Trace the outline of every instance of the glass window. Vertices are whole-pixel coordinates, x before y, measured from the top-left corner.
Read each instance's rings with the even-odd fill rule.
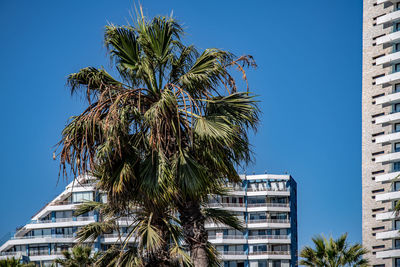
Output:
[[[394,52],[396,52],[400,51],[400,43],[396,43],[394,46]]]
[[[400,132],[400,123],[396,123],[394,126],[394,132]]]
[[[400,92],[400,84],[395,84],[394,89],[394,91],[395,93]]]
[[[396,249],[400,248],[400,239],[396,239],[395,242],[395,247]]]
[[[400,220],[395,220],[394,227],[395,225],[395,230],[400,230]]]
[[[396,259],[395,260],[395,267],[400,267],[400,259],[398,258]]]
[[[77,203],[87,201],[93,201],[93,192],[75,192],[77,193],[73,193],[72,197],[72,201],[75,203]],[[400,104],[399,107],[400,109]]]
[[[393,112],[400,112],[400,103],[396,103],[398,104],[393,105],[393,110],[394,108]]]
[[[400,29],[400,23],[396,23],[394,26],[394,31],[399,31]]]
[[[272,265],[274,267],[281,267],[281,261],[279,260],[273,260]]]
[[[393,171],[400,171],[400,162],[394,162],[393,165]]]
[[[400,10],[400,2],[397,2],[396,5],[396,10]]]
[[[394,145],[394,152],[400,152],[400,142],[396,143]]]
[[[396,72],[400,71],[400,63],[398,63],[394,65],[394,72]]]

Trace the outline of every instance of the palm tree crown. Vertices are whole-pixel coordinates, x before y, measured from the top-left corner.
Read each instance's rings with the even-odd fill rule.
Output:
[[[92,252],[91,247],[79,245],[73,247],[71,252],[66,250],[62,252],[64,258],[60,258],[55,260],[55,263],[59,264],[64,267],[85,267],[94,266],[93,264],[97,259],[99,255],[100,254],[96,253],[92,256]]]
[[[300,255],[303,259],[299,263],[306,266],[330,267],[351,266],[368,266],[368,260],[362,257],[368,252],[359,244],[349,245],[347,242],[347,234],[343,234],[335,241],[331,236],[329,240],[322,236],[317,236],[311,239],[315,245],[315,249],[308,246],[305,247],[301,250]]]

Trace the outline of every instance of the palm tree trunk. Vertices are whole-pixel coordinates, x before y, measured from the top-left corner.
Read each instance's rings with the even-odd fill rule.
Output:
[[[195,201],[189,201],[179,206],[180,219],[182,223],[184,234],[185,241],[188,246],[190,254],[194,267],[203,267],[208,266],[207,244],[208,236],[207,232],[205,228],[205,218],[201,212],[200,205]]]

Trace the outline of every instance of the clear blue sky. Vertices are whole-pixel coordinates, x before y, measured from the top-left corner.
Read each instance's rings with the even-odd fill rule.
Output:
[[[263,115],[259,131],[252,140],[256,154],[254,166],[248,167],[248,172],[291,173],[298,183],[299,247],[309,243],[312,236],[319,233],[338,235],[349,231],[350,241],[361,241],[361,38],[362,0],[245,1],[225,0],[212,1],[142,0],[145,10],[148,15],[170,14],[173,9],[175,17],[186,25],[187,42],[196,44],[200,48],[216,47],[233,51],[237,55],[252,54],[260,67],[248,74],[252,91],[260,96]],[[0,136],[0,161],[1,167],[0,190],[0,236],[27,222],[33,214],[62,190],[66,182],[58,181],[58,161],[52,161],[52,151],[69,116],[77,114],[84,108],[79,97],[71,97],[65,86],[66,75],[88,65],[111,67],[102,42],[103,28],[108,22],[124,24],[134,6],[133,0],[8,1],[0,0],[0,23],[2,27],[0,47],[0,78],[2,118]]]

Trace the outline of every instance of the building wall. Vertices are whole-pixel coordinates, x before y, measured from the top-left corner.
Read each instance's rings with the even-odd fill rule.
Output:
[[[375,217],[377,213],[382,212],[382,208],[387,212],[391,207],[391,203],[382,203],[375,200],[376,193],[374,191],[383,189],[382,193],[390,191],[390,183],[384,184],[375,182],[375,175],[390,172],[390,164],[384,165],[380,163],[376,163],[374,154],[383,151],[385,154],[391,151],[391,145],[384,146],[374,143],[375,135],[382,132],[389,133],[391,130],[390,126],[384,126],[375,124],[376,115],[381,113],[390,114],[390,107],[383,108],[382,106],[374,104],[377,95],[384,94],[386,95],[392,92],[392,86],[379,86],[374,84],[376,80],[376,76],[390,73],[391,67],[376,66],[374,58],[382,54],[389,54],[392,50],[391,46],[374,45],[377,37],[392,31],[392,27],[385,27],[381,25],[375,25],[375,18],[383,14],[393,11],[393,5],[389,4],[382,4],[376,5],[376,0],[363,0],[363,44],[362,85],[362,234],[363,244],[370,252],[367,256],[370,260],[372,265],[379,265],[392,266],[392,261],[389,259],[377,259],[375,255],[377,251],[385,250],[391,247],[391,241],[376,240],[376,233],[382,231],[386,231],[391,228],[391,221],[385,222],[377,221]]]

